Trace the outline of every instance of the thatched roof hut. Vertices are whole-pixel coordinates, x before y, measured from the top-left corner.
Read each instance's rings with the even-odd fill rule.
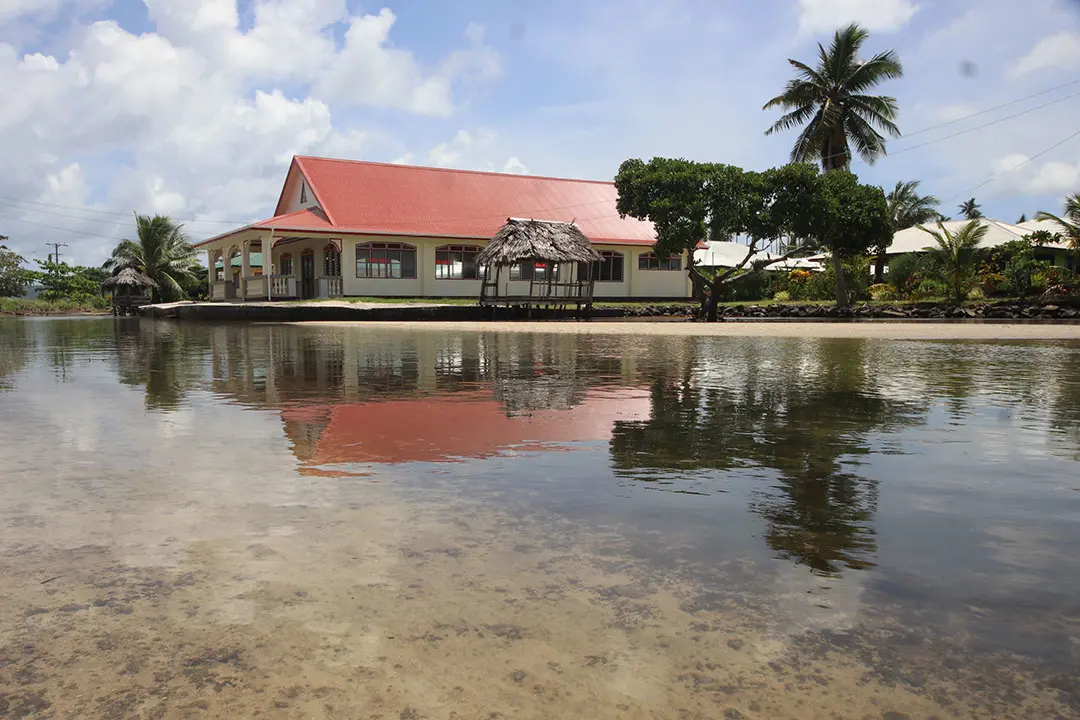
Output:
[[[590,263],[601,259],[588,238],[575,224],[566,222],[511,218],[493,237],[489,244],[478,254],[478,262],[492,267],[510,265],[524,261],[535,260],[556,263],[568,263],[575,262]]]
[[[103,290],[111,290],[115,294],[118,289],[126,288],[128,293],[159,288],[158,284],[152,279],[133,266],[124,265],[102,283]]]
[[[112,275],[102,283],[102,292],[107,291],[111,293],[113,311],[115,315],[125,315],[133,313],[139,306],[145,304],[152,299],[152,291],[160,287],[154,280],[132,265],[126,264],[117,268]]]

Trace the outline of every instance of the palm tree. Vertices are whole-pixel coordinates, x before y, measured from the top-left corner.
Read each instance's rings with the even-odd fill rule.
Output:
[[[989,225],[973,218],[956,232],[950,232],[940,220],[936,231],[919,224],[918,228],[932,236],[938,245],[923,248],[935,258],[945,281],[950,286],[955,304],[960,305],[966,296],[967,287],[973,277],[978,266],[979,256],[978,247],[989,229]]]
[[[870,33],[853,23],[836,32],[828,51],[820,43],[816,68],[792,59],[787,61],[797,71],[795,79],[789,80],[783,92],[766,103],[762,109],[780,108],[786,113],[766,131],[766,135],[798,127],[803,127],[790,154],[793,162],[820,160],[824,171],[847,168],[851,160],[850,144],[868,164],[886,153],[885,139],[877,130],[882,130],[893,137],[899,137],[900,132],[895,123],[897,104],[894,97],[865,94],[883,81],[903,77],[902,67],[894,50],[886,50],[865,61],[860,61],[857,54]]]
[[[920,196],[917,192],[920,182],[916,180],[905,182],[898,182],[894,188],[888,193],[886,198],[896,231],[904,229],[935,220],[939,217],[938,211],[934,209],[941,202],[938,197],[931,195]]]
[[[1064,218],[1047,212],[1041,211],[1035,214],[1035,220],[1048,220],[1054,222],[1061,228],[1060,233],[1062,238],[1074,252],[1076,256],[1076,266],[1080,270],[1080,193],[1074,193],[1065,197],[1065,209]]]
[[[975,220],[983,217],[981,210],[981,206],[976,202],[975,198],[970,198],[970,199],[961,203],[958,207],[964,218],[968,220]]]
[[[115,272],[124,267],[135,267],[159,286],[153,290],[153,301],[173,299],[183,296],[182,283],[190,278],[197,263],[195,251],[182,231],[182,225],[177,225],[169,217],[158,215],[153,217],[136,214],[137,241],[124,239],[114,249],[110,258],[102,265],[105,269]]]
[[[920,196],[917,192],[920,182],[915,180],[904,182],[897,182],[896,186],[887,194],[886,199],[896,232],[908,228],[940,218],[940,213],[934,209],[941,202],[938,197],[931,195]],[[880,252],[875,259],[875,283],[882,283],[884,276],[885,255]]]
[[[1022,213],[1018,220],[1016,224],[1018,225],[1027,222],[1027,218],[1026,213]]]

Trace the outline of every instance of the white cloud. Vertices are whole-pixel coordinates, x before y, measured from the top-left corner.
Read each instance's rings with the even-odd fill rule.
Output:
[[[831,32],[850,23],[857,23],[871,31],[887,31],[898,30],[908,23],[919,8],[912,0],[799,0],[799,34],[811,34]]]
[[[1023,154],[1015,153],[1002,158],[995,163],[995,173],[1005,173],[997,182],[999,190],[1005,190],[1025,195],[1062,195],[1069,192],[1075,192],[1080,185],[1080,162],[1072,162],[1060,160],[1053,160],[1040,163],[1028,163],[1029,157]]]
[[[235,0],[145,0],[154,31],[136,35],[111,19],[76,28],[65,51],[22,53],[13,44],[0,41],[0,83],[9,93],[0,110],[0,147],[5,147],[5,173],[0,176],[0,195],[64,208],[0,200],[0,222],[15,246],[32,256],[47,235],[69,243],[76,261],[97,264],[114,239],[130,232],[129,210],[170,213],[189,221],[187,230],[198,239],[229,227],[208,220],[248,221],[268,212],[277,196],[287,163],[294,153],[359,158],[386,139],[377,130],[339,119],[349,107],[372,106],[425,115],[448,115],[456,110],[458,84],[489,79],[499,72],[498,57],[484,43],[482,26],[468,24],[459,46],[427,66],[392,41],[393,13],[385,9],[377,14],[349,16],[344,0],[254,0],[251,26],[244,29]],[[0,11],[13,17],[16,8],[13,0],[0,0]],[[334,41],[334,28],[347,28],[340,48]],[[122,214],[89,213],[98,208]],[[67,234],[44,226],[77,230]],[[77,0],[85,6],[98,0]]]
[[[968,116],[978,111],[973,105],[962,103],[956,103],[943,106],[935,112],[935,117],[938,122],[951,122]]]
[[[1017,62],[1010,72],[1011,76],[1015,78],[1034,72],[1047,69],[1060,69],[1069,70],[1080,67],[1080,33],[1068,31],[1064,31],[1042,39],[1025,55]]]

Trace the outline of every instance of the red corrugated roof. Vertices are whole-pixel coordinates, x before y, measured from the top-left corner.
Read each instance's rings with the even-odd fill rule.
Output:
[[[612,182],[567,179],[300,156],[293,159],[325,214],[310,210],[281,215],[254,223],[254,227],[274,227],[278,229],[444,237],[489,238],[511,217],[574,221],[593,242],[650,245],[656,241],[652,223],[620,217],[616,209],[617,191]]]

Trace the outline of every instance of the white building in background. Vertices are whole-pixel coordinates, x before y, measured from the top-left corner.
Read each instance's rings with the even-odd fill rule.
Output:
[[[747,245],[741,243],[726,241],[708,241],[703,249],[695,250],[694,257],[696,264],[703,267],[724,268],[732,268],[738,266],[745,258],[749,249]],[[803,258],[790,258],[766,267],[770,270],[787,271],[798,269],[803,269],[813,271],[818,271],[824,269],[819,262]],[[754,255],[752,262],[777,259],[783,256],[770,251],[761,251]]]

